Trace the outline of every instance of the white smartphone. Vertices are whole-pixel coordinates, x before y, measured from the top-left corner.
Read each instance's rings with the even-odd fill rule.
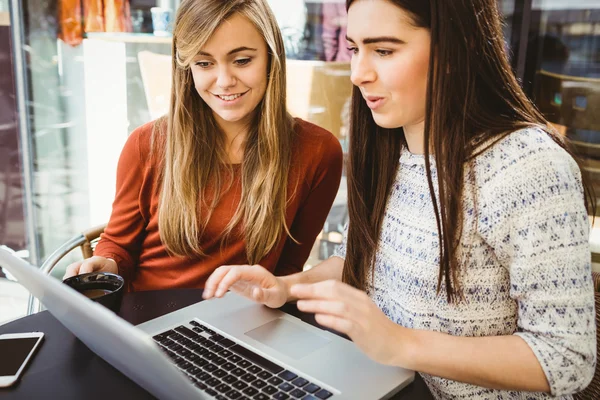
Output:
[[[13,385],[20,377],[28,363],[32,358],[43,339],[44,335],[42,332],[31,332],[25,333],[4,334],[0,335],[0,387],[7,387]]]

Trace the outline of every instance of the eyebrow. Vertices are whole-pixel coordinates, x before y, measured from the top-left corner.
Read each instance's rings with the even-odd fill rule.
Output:
[[[227,54],[227,55],[231,55],[239,52],[246,51],[257,51],[257,49],[244,46],[243,46],[230,50]],[[206,52],[200,51],[197,55],[212,57],[212,55]]]
[[[378,37],[372,37],[364,38],[362,41],[364,45],[368,44],[385,42],[390,43],[399,44],[403,44],[406,42],[395,37],[389,36],[380,36]],[[347,36],[346,35],[346,40],[350,42],[355,43],[354,40]]]

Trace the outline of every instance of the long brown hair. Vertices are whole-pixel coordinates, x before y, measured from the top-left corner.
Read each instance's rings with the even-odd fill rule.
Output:
[[[572,154],[565,142],[548,123],[525,95],[511,69],[505,50],[499,12],[495,0],[385,0],[391,2],[409,14],[415,26],[428,29],[432,38],[428,78],[424,136],[426,174],[438,229],[440,261],[437,291],[445,286],[448,302],[461,300],[462,292],[458,276],[459,269],[458,246],[462,231],[462,216],[463,175],[465,163],[479,154],[482,143],[494,143],[509,133],[528,126],[539,126],[546,130],[558,144]],[[377,126],[358,88],[354,86],[351,111],[348,180],[349,224],[347,238],[347,250],[342,281],[364,290],[372,276],[378,240],[387,203],[398,167],[399,156],[405,141],[402,128],[386,129]],[[429,154],[435,154],[439,195],[439,208],[435,196]],[[595,198],[584,176],[586,208],[595,210]],[[347,9],[356,0],[347,0]]]
[[[154,129],[164,144],[164,159],[162,163],[159,208],[159,229],[162,240],[169,252],[179,255],[204,255],[199,243],[210,217],[222,194],[230,188],[233,171],[226,151],[225,136],[216,123],[212,111],[195,90],[190,65],[192,61],[219,26],[236,12],[251,21],[264,39],[268,47],[269,61],[265,74],[269,77],[265,95],[255,111],[255,117],[246,139],[242,164],[242,190],[240,203],[224,233],[225,238],[242,223],[248,263],[256,263],[266,255],[289,230],[285,223],[289,166],[294,137],[294,121],[286,109],[286,73],[283,40],[274,16],[265,0],[184,0],[177,13],[173,35],[172,88],[169,112],[166,119],[166,129]],[[206,193],[206,186],[216,187],[215,193]],[[199,215],[199,209],[210,210],[204,215]]]

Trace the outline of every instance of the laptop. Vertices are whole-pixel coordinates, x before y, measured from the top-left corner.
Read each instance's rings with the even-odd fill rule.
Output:
[[[384,399],[390,397],[414,380],[414,372],[400,368],[381,365],[369,359],[351,341],[306,323],[286,313],[257,304],[230,291],[222,298],[200,302],[139,325],[133,326],[110,311],[0,247],[0,266],[4,268],[45,305],[49,312],[94,352],[125,375],[159,399],[320,399]]]

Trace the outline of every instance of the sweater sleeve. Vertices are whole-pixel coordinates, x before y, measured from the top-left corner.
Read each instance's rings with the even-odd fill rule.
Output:
[[[510,151],[494,151],[496,160],[483,160],[482,167],[489,169],[490,165],[503,166],[487,176],[486,181],[481,184],[478,208],[479,216],[478,222],[481,235],[494,250],[495,255],[508,270],[510,277],[510,296],[516,301],[518,309],[517,334],[527,343],[537,358],[548,380],[552,395],[559,396],[583,390],[593,378],[596,359],[596,334],[593,287],[591,276],[589,240],[589,222],[583,199],[583,188],[579,168],[573,159],[557,145],[534,135],[535,146],[531,146],[532,139],[512,139],[516,146],[510,146]]]
[[[146,223],[141,212],[140,203],[141,188],[145,172],[145,167],[141,153],[141,140],[150,134],[151,124],[147,124],[135,130],[129,137],[121,153],[117,168],[116,193],[112,208],[112,212],[107,226],[94,252],[95,255],[114,259],[118,266],[119,273],[128,283],[133,279],[140,252],[143,235]]]
[[[276,269],[277,275],[286,275],[302,271],[303,266],[309,255],[317,235],[322,229],[338,190],[342,173],[343,157],[341,146],[337,138],[330,134],[323,147],[322,156],[316,170],[308,195],[300,206],[291,226],[290,232],[298,244],[289,238],[287,239]]]

